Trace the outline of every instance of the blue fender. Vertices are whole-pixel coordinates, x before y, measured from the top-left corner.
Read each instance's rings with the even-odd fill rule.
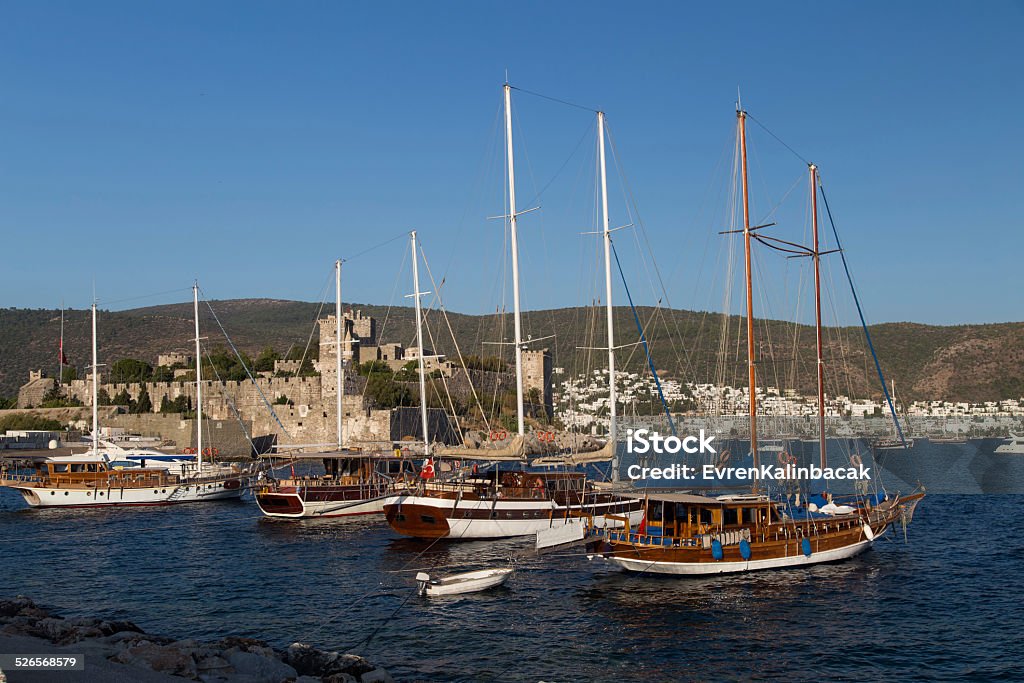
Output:
[[[750,545],[748,541],[744,539],[740,541],[739,548],[741,556],[744,560],[749,561],[751,557],[751,549]]]
[[[722,560],[724,556],[721,542],[717,538],[712,541],[711,547],[713,558],[716,560]]]
[[[801,546],[802,551],[805,556],[809,558],[812,554],[811,544],[808,538],[805,537],[802,541]]]

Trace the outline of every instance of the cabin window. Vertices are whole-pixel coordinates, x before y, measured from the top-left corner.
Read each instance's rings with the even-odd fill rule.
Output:
[[[59,473],[64,473],[69,472],[69,464],[64,463],[62,464],[56,464],[52,465],[53,471]]]
[[[71,472],[83,472],[84,470],[84,465],[82,464],[71,464]]]
[[[733,508],[724,508],[724,525],[735,525],[739,523],[740,514],[740,510]]]
[[[436,524],[436,520],[433,516],[429,515],[421,515],[420,518],[422,522],[428,524],[432,524],[430,525]]]
[[[663,517],[664,503],[655,501],[654,503],[648,506],[649,521],[660,522]]]
[[[711,524],[713,521],[713,514],[711,509],[703,508],[699,508],[699,522],[702,524]]]

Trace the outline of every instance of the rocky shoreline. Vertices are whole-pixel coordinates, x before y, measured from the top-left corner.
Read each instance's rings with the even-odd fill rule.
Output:
[[[8,654],[75,653],[84,655],[86,670],[73,672],[6,672],[6,679],[12,683],[20,681],[113,681],[169,681],[185,679],[213,683],[394,683],[389,673],[357,655],[323,651],[301,643],[294,643],[284,650],[276,649],[259,639],[227,637],[215,642],[204,642],[191,639],[180,640],[146,633],[132,622],[84,618],[64,619],[22,595],[11,599],[0,599],[0,652]],[[5,673],[0,671],[0,681],[4,681]]]

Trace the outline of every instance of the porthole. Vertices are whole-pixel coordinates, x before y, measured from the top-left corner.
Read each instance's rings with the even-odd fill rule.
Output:
[[[69,494],[69,492],[65,491],[64,494],[66,496],[70,495]]]

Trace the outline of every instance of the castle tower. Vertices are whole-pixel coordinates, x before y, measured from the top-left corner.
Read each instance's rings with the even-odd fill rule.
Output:
[[[334,403],[337,383],[336,358],[337,349],[336,340],[336,318],[333,314],[319,319],[320,333],[320,346],[319,365],[321,376],[321,395],[324,401]],[[359,337],[353,334],[353,323],[348,314],[344,314],[342,329],[343,342],[342,347],[342,363],[350,364],[354,358],[358,358]]]
[[[536,350],[523,350],[522,357],[524,389],[528,395],[534,388],[540,393],[545,411],[549,419],[553,416],[552,365],[552,358],[548,348]]]

